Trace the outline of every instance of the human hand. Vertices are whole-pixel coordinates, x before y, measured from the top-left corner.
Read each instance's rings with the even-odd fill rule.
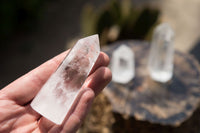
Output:
[[[86,115],[88,111],[95,96],[108,84],[111,79],[111,74],[110,70],[106,67],[109,62],[109,58],[105,53],[101,52],[90,74],[86,80],[83,86],[87,88],[82,95],[77,105],[74,110],[71,114],[68,119],[63,121],[62,125],[57,125],[42,116],[36,112],[31,108],[30,103],[36,95],[40,89],[50,76],[57,68],[64,58],[68,51],[66,51],[43,64],[10,84],[1,90],[0,91],[0,133],[14,132],[21,133],[27,132],[42,133],[50,132],[51,133],[72,133],[77,131]]]

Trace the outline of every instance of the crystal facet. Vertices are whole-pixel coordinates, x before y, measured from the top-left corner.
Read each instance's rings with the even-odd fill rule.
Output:
[[[127,46],[126,45],[122,45],[114,51],[112,55],[112,60],[111,64],[112,76],[113,74],[112,79],[115,83],[116,82],[124,84],[128,83],[130,80],[134,78],[135,74],[135,67],[134,54],[132,50]]]
[[[162,24],[160,24],[155,30],[153,36],[151,47],[149,59],[148,66],[151,78],[156,81],[160,82],[164,82],[163,83],[168,81],[172,78],[173,72],[173,58],[174,50],[173,45],[174,37],[174,33],[170,26],[168,24],[164,23]]]
[[[31,105],[33,109],[48,119],[57,124],[61,124],[68,113],[73,107],[81,94],[83,90],[82,86],[85,80],[90,72],[98,57],[100,52],[99,42],[98,35],[94,35],[79,40],[77,43],[71,50],[57,70],[51,76],[41,89],[37,95],[32,102]]]

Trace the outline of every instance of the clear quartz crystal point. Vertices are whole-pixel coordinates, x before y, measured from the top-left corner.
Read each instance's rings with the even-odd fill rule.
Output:
[[[164,23],[159,25],[158,25],[154,31],[153,36],[150,52],[149,60],[148,65],[149,70],[151,78],[156,81],[164,83],[168,81],[172,78],[173,72],[173,58],[174,50],[173,46],[174,38],[174,33],[170,26],[168,24]]]
[[[55,123],[57,124],[61,124],[66,116],[71,110],[76,103],[76,102],[83,91],[82,88],[81,88],[85,80],[90,72],[98,57],[100,52],[99,40],[98,35],[94,35],[79,40],[76,44],[71,50],[57,70],[51,76],[41,89],[37,95],[33,100],[31,104],[32,108],[43,116]]]
[[[126,45],[122,45],[114,51],[112,55],[111,67],[112,75],[112,81],[119,83],[125,84],[129,82],[130,80],[134,78],[135,74],[135,67],[134,54],[132,50],[127,46]]]

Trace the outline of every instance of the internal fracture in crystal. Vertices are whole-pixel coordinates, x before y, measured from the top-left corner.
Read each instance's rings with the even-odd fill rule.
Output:
[[[135,67],[134,54],[132,50],[127,46],[123,44],[113,52],[112,56],[111,65],[112,77],[112,81],[119,83],[125,84],[129,82],[130,80],[134,78],[135,74]]]
[[[68,113],[72,110],[76,103],[76,102],[81,94],[84,90],[84,88],[81,88],[85,80],[90,72],[98,57],[100,52],[99,40],[98,35],[94,35],[79,40],[76,44],[71,50],[57,70],[51,76],[41,89],[37,95],[33,100],[31,104],[31,107],[40,114],[53,122],[57,124],[61,124],[65,118]]]
[[[173,46],[174,38],[174,32],[168,24],[164,23],[156,27],[156,28],[154,31],[151,46],[149,59],[148,66],[151,78],[156,81],[160,82],[164,82],[163,83],[168,81],[172,78],[173,72],[173,58],[174,50]]]

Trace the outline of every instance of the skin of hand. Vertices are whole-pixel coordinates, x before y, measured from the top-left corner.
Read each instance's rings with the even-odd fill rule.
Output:
[[[36,95],[40,89],[50,76],[54,72],[65,57],[68,52],[68,50],[41,65],[18,79],[13,82],[1,90],[0,91],[0,133],[27,133],[31,132],[36,133],[47,133],[45,132],[54,133],[72,133],[76,132],[82,123],[85,117],[88,112],[92,102],[96,95],[98,95],[102,90],[110,81],[112,76],[110,70],[106,67],[109,63],[109,57],[105,53],[101,52],[91,72],[85,82],[83,86],[86,91],[82,94],[75,108],[68,118],[64,120],[64,121],[61,125],[57,125],[47,119],[43,117],[32,109],[30,105],[31,101]]]

